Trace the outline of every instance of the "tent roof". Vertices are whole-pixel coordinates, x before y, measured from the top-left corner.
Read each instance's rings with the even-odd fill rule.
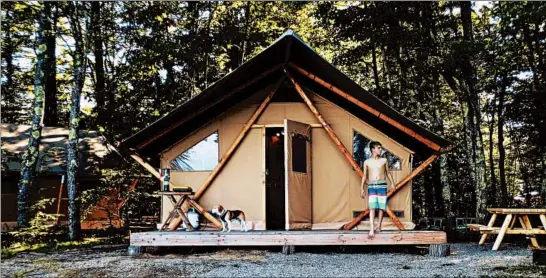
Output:
[[[287,63],[292,63],[310,72],[362,102],[370,106],[418,134],[440,146],[442,151],[451,149],[452,143],[420,126],[402,115],[372,94],[361,87],[319,55],[314,49],[307,44],[292,30],[288,30],[267,48],[210,86],[202,92],[145,128],[122,141],[122,147],[136,150],[144,156],[153,157],[216,117],[231,107],[235,106],[275,83],[284,76],[284,68],[290,73],[299,84],[323,97],[348,111],[416,153],[428,154],[440,151],[432,149],[423,143],[376,116],[343,98],[289,67]],[[285,82],[283,86],[291,86]]]
[[[39,156],[36,170],[42,173],[58,174],[62,174],[66,173],[67,148],[68,136],[69,131],[65,128],[55,127],[43,127],[41,135]],[[6,124],[4,122],[1,126],[2,171],[20,171],[22,156],[28,145],[29,134],[30,125]],[[101,160],[111,152],[105,138],[96,131],[79,130],[79,146],[80,166],[79,168],[82,173],[92,173]]]

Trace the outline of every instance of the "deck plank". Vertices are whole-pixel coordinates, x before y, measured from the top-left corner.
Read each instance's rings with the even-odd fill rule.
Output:
[[[329,245],[419,245],[442,244],[447,242],[446,233],[441,231],[388,231],[377,233],[375,239],[368,239],[368,233],[365,231],[345,231],[339,230],[315,231],[255,231],[245,232],[233,231],[229,233],[222,232],[208,231],[185,232],[181,231],[171,232],[152,232],[132,233],[130,239],[131,246],[273,246],[294,245],[298,246]]]

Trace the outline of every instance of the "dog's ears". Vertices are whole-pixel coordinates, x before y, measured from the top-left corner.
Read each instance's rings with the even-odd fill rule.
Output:
[[[219,205],[217,205],[218,211],[218,212],[222,212],[224,210],[223,206]]]

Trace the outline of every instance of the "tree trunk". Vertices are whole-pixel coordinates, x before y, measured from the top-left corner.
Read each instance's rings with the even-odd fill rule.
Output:
[[[102,25],[101,16],[101,7],[102,3],[98,1],[91,1],[91,29],[93,41],[93,52],[95,59],[94,67],[95,79],[95,96],[96,104],[95,108],[97,111],[97,123],[99,127],[106,128],[106,122],[107,109],[108,105],[106,100],[105,81],[104,58],[103,43],[101,29]]]
[[[70,19],[70,23],[75,43],[75,49],[73,53],[73,78],[74,82],[70,97],[70,110],[69,133],[67,153],[67,183],[69,203],[68,210],[69,238],[72,240],[81,240],[80,214],[79,210],[78,169],[79,165],[78,148],[78,131],[80,108],[80,98],[82,89],[84,84],[85,74],[85,54],[84,45],[80,20],[82,14],[81,7],[78,3],[68,2],[71,8]]]
[[[54,2],[45,1],[47,2],[43,2],[45,15],[44,20],[43,36],[47,47],[45,61],[45,96],[44,117],[43,121],[45,126],[58,126],[59,122],[59,119],[57,103],[57,93],[56,70],[56,33],[57,13],[52,11],[57,4]]]
[[[31,112],[32,123],[29,132],[29,138],[28,145],[23,155],[21,164],[20,179],[18,183],[18,206],[17,225],[21,227],[28,227],[30,220],[28,198],[29,191],[34,177],[38,160],[40,140],[41,136],[43,115],[44,93],[44,75],[46,64],[47,43],[43,32],[47,14],[43,7],[38,16],[39,25],[36,35],[37,44],[36,55],[37,56],[36,71],[34,79],[34,99]]]
[[[475,87],[476,82],[476,78],[473,67],[471,63],[471,51],[465,50],[462,56],[462,68],[467,90],[465,90],[468,107],[467,116],[469,125],[468,126],[471,133],[473,167],[475,168],[476,188],[476,209],[477,207],[476,216],[481,219],[485,217],[487,200],[487,177],[485,161],[485,153],[483,147],[483,139],[481,131],[481,116],[478,93]],[[471,14],[471,4],[468,0],[460,3],[463,31],[463,39],[468,44],[472,43],[473,37]]]
[[[498,121],[497,126],[498,137],[499,165],[499,171],[501,200],[500,205],[503,207],[507,207],[508,203],[508,195],[506,178],[505,167],[505,160],[506,154],[504,146],[504,134],[503,130],[504,126],[504,101],[507,84],[506,80],[506,76],[504,76],[501,90],[499,92],[499,96],[497,112],[497,117]],[[515,146],[518,148],[520,146]]]
[[[374,79],[376,87],[376,95],[380,95],[379,94],[381,90],[379,78],[376,54],[376,51],[375,42],[372,47],[372,55],[373,69]]]
[[[444,190],[443,192],[443,187],[441,171],[441,160],[436,160],[432,165],[432,179],[434,188],[435,202],[435,216],[441,217],[445,216],[445,206],[443,196]]]
[[[491,117],[489,127],[489,154],[490,174],[491,178],[487,204],[490,206],[496,206],[498,198],[497,189],[498,182],[495,173],[495,164],[493,152],[494,152],[494,140],[493,136],[495,129],[495,123],[496,101],[495,97],[491,103],[490,112],[491,110]]]
[[[2,68],[2,75],[6,77],[6,82],[2,84],[2,90],[1,99],[3,103],[2,106],[2,122],[9,123],[17,123],[18,118],[17,113],[18,108],[16,104],[16,91],[14,87],[14,75],[16,68],[13,62],[13,58],[15,50],[14,41],[10,26],[13,19],[8,19],[8,14],[7,12],[2,24],[2,29],[5,35],[2,42],[2,57],[6,62],[6,66]]]

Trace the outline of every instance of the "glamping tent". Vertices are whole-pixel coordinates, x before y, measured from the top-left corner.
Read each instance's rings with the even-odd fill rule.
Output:
[[[255,230],[338,229],[366,229],[367,201],[361,198],[359,189],[362,173],[361,165],[369,155],[368,143],[373,140],[381,142],[397,187],[389,193],[389,205],[383,228],[406,230],[414,227],[412,215],[411,179],[444,152],[449,151],[451,143],[411,121],[362,88],[320,56],[295,33],[289,30],[263,51],[176,109],[122,142],[122,147],[133,152],[132,157],[159,178],[158,169],[170,169],[170,181],[172,185],[190,186],[196,194],[192,197],[204,210],[209,210],[218,203],[226,208],[243,210]],[[428,158],[418,169],[412,169],[412,158],[415,153]],[[172,205],[164,195],[162,205],[162,222],[167,218]]]

